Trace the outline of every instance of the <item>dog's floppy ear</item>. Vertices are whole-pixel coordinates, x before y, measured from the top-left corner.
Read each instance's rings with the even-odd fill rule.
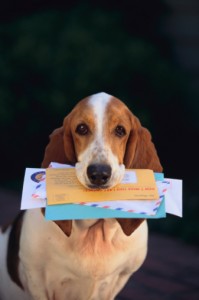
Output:
[[[69,116],[65,118],[63,126],[54,130],[50,136],[50,141],[45,150],[44,158],[42,164],[42,168],[47,168],[51,162],[56,162],[61,163],[72,164],[72,165],[76,163],[76,156],[74,147],[73,140],[70,128],[70,120]]]
[[[62,221],[54,221],[63,232],[69,237],[71,235],[72,227],[72,220],[64,220]]]
[[[162,172],[162,167],[159,160],[155,147],[151,139],[151,135],[146,128],[142,127],[138,119],[132,114],[131,116],[132,128],[127,143],[126,150],[124,158],[124,163],[126,168],[143,169],[150,169],[156,172]],[[135,231],[145,219],[118,219],[117,220],[122,228],[123,232],[128,236]]]
[[[120,225],[122,229],[125,234],[125,235],[130,236],[140,225],[145,219],[139,219],[133,218],[131,219],[127,218],[129,219],[122,218],[118,218],[116,219]]]
[[[51,162],[66,163],[67,165],[67,163],[72,165],[76,163],[76,156],[74,148],[73,140],[70,128],[70,115],[65,118],[63,126],[54,130],[50,136],[50,141],[45,150],[44,158],[42,164],[42,168],[47,168]],[[72,221],[70,220],[66,220],[62,221],[54,221],[55,224],[68,236],[70,236],[72,228]],[[45,213],[44,208],[42,211],[43,215]]]
[[[132,115],[133,120],[133,124],[131,132],[129,138],[127,142],[126,151],[124,159],[124,163],[126,168],[142,169],[150,169],[154,171],[155,172],[162,172],[162,167],[159,160],[155,147],[151,139],[151,135],[150,133],[146,128],[142,127],[138,119]]]
[[[54,130],[49,137],[50,139],[49,143],[46,147],[44,157],[42,164],[43,169],[44,168],[47,168],[51,162],[66,163],[66,156],[64,151],[63,132],[63,127],[61,127]]]
[[[72,220],[60,220],[56,221],[53,221],[63,232],[65,235],[69,237],[71,235],[72,227]],[[44,217],[45,215],[45,208],[41,208],[41,212],[43,215]]]

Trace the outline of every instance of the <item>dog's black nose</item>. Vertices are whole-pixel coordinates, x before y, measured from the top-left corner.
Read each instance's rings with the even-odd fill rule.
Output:
[[[101,164],[93,164],[89,166],[88,165],[87,171],[87,175],[91,183],[92,184],[99,187],[104,185],[107,183],[111,176],[111,168],[109,165]]]

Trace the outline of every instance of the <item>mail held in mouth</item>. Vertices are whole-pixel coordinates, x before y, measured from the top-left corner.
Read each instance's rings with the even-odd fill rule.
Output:
[[[106,217],[110,211],[111,218],[114,211],[121,214],[125,212],[132,215],[140,214],[151,217],[157,217],[157,213],[161,205],[163,206],[165,199],[166,212],[171,213],[178,216],[182,216],[182,181],[175,179],[164,179],[163,173],[154,173],[150,170],[126,170],[124,178],[122,182],[114,188],[103,191],[94,190],[88,190],[81,185],[78,181],[75,174],[75,170],[72,166],[55,163],[51,163],[48,169],[43,169],[27,168],[25,173],[21,205],[21,209],[28,209],[40,207],[46,207],[52,215],[53,211],[57,211],[66,208],[71,208],[76,204],[75,208],[84,206],[84,210],[85,214],[92,209],[93,212],[87,215],[94,218],[93,214],[96,210],[102,208],[101,213],[106,210]],[[162,213],[162,218],[166,215]],[[54,219],[53,215],[50,219]]]

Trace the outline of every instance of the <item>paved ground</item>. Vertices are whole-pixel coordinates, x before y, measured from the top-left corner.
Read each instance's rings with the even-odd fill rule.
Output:
[[[117,300],[165,300],[169,299],[174,300],[199,300],[199,248],[186,245],[181,241],[152,233],[149,237],[149,250],[147,258],[143,266],[130,280],[126,286],[117,298]],[[4,190],[0,190],[0,224],[4,224],[10,221],[15,215],[19,209],[20,195],[10,192]]]

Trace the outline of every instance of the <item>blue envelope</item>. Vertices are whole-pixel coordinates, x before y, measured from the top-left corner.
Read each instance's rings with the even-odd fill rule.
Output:
[[[94,207],[82,205],[74,204],[47,205],[45,211],[45,218],[48,220],[71,220],[78,219],[76,220],[85,219],[118,218],[145,218],[152,219],[163,218],[166,216],[165,207],[165,199],[163,199],[155,215],[151,216],[151,215],[136,213],[122,211],[104,208]],[[161,173],[154,173],[156,181],[163,181],[165,176]]]

